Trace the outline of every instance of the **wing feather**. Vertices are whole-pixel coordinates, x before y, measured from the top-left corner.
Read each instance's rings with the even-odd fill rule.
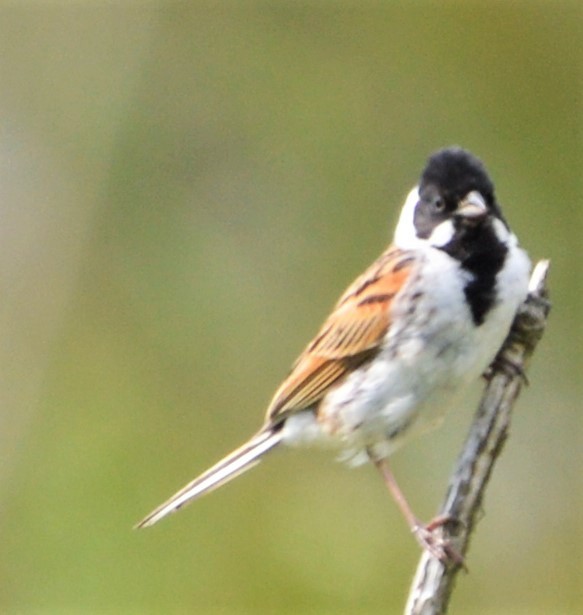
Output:
[[[391,247],[378,258],[344,293],[314,339],[297,360],[288,376],[277,391],[268,409],[267,418],[269,422],[278,422],[290,413],[309,408],[317,404],[330,389],[351,371],[373,357],[391,325],[391,308],[410,276],[415,264],[415,258],[412,252]]]

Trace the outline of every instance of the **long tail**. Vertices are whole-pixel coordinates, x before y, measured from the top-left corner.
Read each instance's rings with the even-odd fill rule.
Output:
[[[188,484],[148,515],[136,525],[136,529],[152,526],[168,514],[176,511],[186,504],[228,482],[259,463],[261,456],[277,445],[281,439],[281,431],[266,430],[261,431],[244,444]]]

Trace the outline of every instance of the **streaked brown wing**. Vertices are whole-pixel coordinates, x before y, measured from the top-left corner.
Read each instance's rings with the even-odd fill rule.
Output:
[[[344,293],[314,339],[298,359],[289,374],[275,394],[267,413],[267,421],[276,422],[290,413],[308,408],[320,401],[330,388],[354,369],[374,356],[391,323],[391,304],[408,279],[415,263],[415,257],[412,252],[390,247]]]

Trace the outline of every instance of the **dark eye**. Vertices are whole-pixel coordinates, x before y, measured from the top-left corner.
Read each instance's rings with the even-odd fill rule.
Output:
[[[438,213],[442,213],[445,209],[446,205],[445,206],[445,201],[440,197],[436,197],[432,202],[432,208],[434,212]]]

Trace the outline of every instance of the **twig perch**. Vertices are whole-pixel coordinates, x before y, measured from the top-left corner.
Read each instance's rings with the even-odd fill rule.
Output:
[[[500,352],[489,376],[489,380],[467,438],[450,480],[447,492],[439,514],[460,521],[443,528],[444,538],[449,538],[460,554],[465,555],[492,469],[506,439],[510,422],[513,405],[525,380],[525,370],[527,363],[544,331],[550,307],[546,285],[550,261],[544,260],[537,263],[530,280],[528,297],[519,310],[509,335]],[[438,615],[446,612],[456,576],[461,566],[457,563],[445,565],[425,551],[419,563],[406,606],[405,615]]]

